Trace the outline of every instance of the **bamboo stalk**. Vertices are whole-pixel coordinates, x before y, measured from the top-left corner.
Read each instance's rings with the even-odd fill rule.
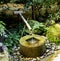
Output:
[[[23,16],[22,13],[22,11],[16,11],[13,13],[18,14],[19,14],[26,25],[31,32],[32,30],[32,28],[31,27]]]

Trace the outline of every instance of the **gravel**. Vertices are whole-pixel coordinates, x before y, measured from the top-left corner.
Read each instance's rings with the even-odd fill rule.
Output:
[[[51,43],[47,41],[45,44],[46,48],[46,52],[41,56],[40,57],[32,58],[28,57],[30,58],[24,57],[24,56],[20,54],[20,47],[16,47],[16,45],[12,50],[12,55],[11,56],[13,61],[40,61],[46,57],[52,54],[53,54],[56,49],[56,47],[55,43]]]

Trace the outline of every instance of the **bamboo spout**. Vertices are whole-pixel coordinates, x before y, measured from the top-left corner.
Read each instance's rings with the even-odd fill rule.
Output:
[[[14,11],[14,14],[19,14],[26,25],[32,34],[32,28],[31,27],[23,16],[23,14],[22,16],[23,11]]]

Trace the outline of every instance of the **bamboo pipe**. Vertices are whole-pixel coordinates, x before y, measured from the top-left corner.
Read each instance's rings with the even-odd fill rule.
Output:
[[[32,34],[32,28],[31,27],[23,16],[23,14],[22,16],[23,11],[14,11],[14,14],[19,14],[26,25]]]

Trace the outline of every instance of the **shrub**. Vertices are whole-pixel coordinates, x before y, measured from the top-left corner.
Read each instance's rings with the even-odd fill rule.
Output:
[[[47,31],[46,36],[50,41],[55,43],[58,44],[60,43],[60,24],[56,24],[54,25],[49,27]]]

